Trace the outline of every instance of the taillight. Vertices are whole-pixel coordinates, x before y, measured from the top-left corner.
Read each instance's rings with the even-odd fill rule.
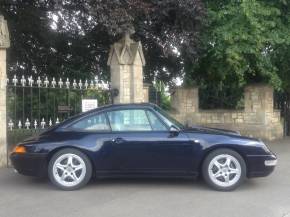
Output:
[[[16,153],[21,154],[26,153],[26,148],[25,147],[20,145],[19,147],[19,145],[15,147],[13,151],[13,153]]]

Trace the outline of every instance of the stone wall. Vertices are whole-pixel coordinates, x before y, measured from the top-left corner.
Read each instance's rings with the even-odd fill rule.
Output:
[[[244,92],[245,98],[245,106],[244,110],[203,110],[199,109],[198,88],[177,88],[172,98],[172,106],[174,110],[173,115],[182,122],[189,125],[198,125],[235,130],[240,131],[242,135],[270,140],[279,138],[283,136],[283,126],[280,119],[280,111],[273,109],[273,88],[267,85],[251,85],[246,87]]]

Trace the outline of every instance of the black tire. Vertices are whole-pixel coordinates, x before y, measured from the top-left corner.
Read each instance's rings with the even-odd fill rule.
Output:
[[[246,172],[247,170],[245,162],[241,155],[230,149],[222,148],[213,151],[207,155],[203,163],[202,168],[202,174],[204,179],[209,186],[216,190],[221,191],[231,191],[235,189],[243,183],[243,182],[246,178]],[[235,158],[238,162],[240,164],[241,172],[240,178],[233,184],[230,186],[224,187],[226,186],[221,186],[217,184],[210,178],[209,170],[210,162],[217,156],[222,155],[226,154],[231,156]]]
[[[50,180],[54,185],[63,190],[70,191],[78,189],[86,185],[90,180],[92,176],[92,166],[91,162],[87,156],[85,154],[78,150],[71,148],[64,148],[66,149],[62,149],[54,154],[50,160],[49,162],[48,169],[48,175]],[[76,155],[81,158],[84,162],[85,163],[86,171],[83,179],[77,184],[73,186],[65,186],[58,182],[53,174],[53,166],[55,162],[60,156],[64,155],[65,154],[72,154]]]

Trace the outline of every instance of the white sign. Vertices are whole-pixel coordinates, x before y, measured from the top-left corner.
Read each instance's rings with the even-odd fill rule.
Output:
[[[82,102],[82,112],[84,112],[94,109],[98,107],[98,100],[96,99],[83,99]]]

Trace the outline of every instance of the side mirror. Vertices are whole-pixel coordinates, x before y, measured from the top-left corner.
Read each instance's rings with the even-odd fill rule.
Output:
[[[173,125],[172,125],[169,130],[170,131],[170,135],[173,136],[177,136],[179,133],[179,129],[177,128]]]

